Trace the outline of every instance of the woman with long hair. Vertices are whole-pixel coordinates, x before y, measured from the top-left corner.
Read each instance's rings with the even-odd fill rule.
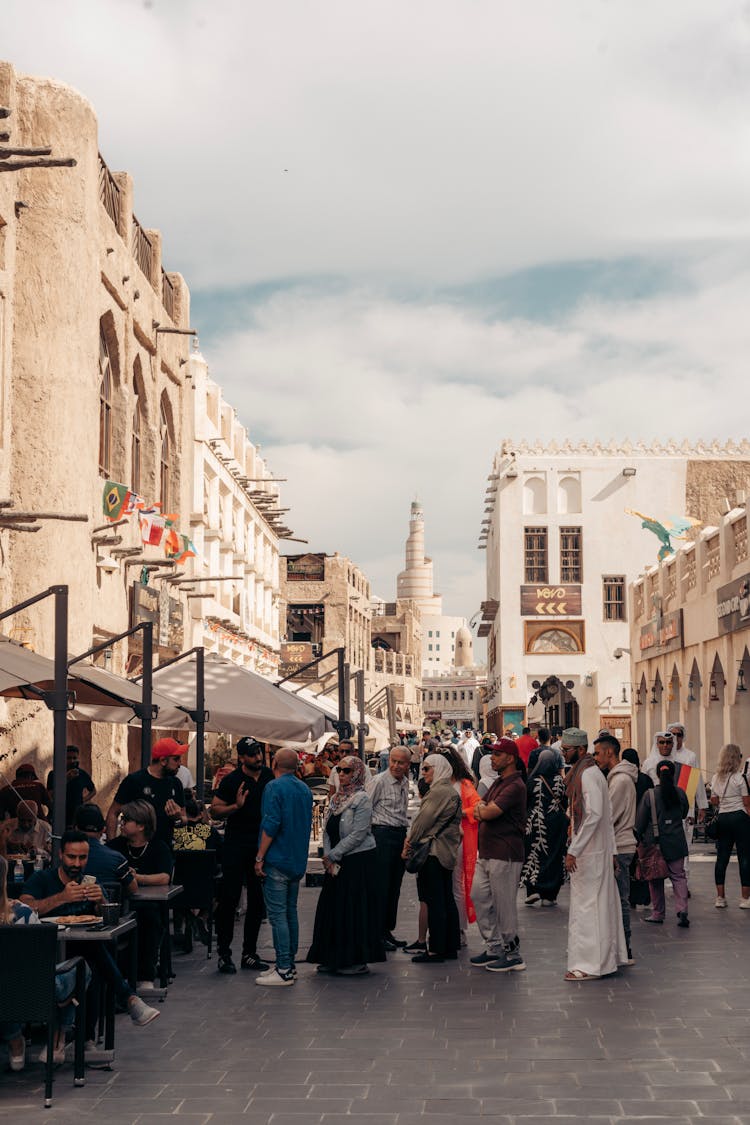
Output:
[[[429,787],[422,800],[419,812],[413,821],[405,842],[402,858],[406,859],[419,844],[429,842],[429,854],[417,874],[417,889],[420,902],[427,903],[429,938],[429,950],[416,953],[412,960],[416,962],[443,962],[446,958],[455,959],[460,945],[460,933],[458,913],[452,887],[452,873],[456,865],[458,850],[461,840],[461,798],[453,787],[451,763],[441,754],[430,754],[423,762],[423,778]]]
[[[725,877],[732,850],[736,846],[741,886],[740,909],[750,909],[750,815],[750,786],[741,768],[742,754],[739,745],[728,743],[721,750],[717,770],[711,781],[711,804],[718,810],[717,823],[718,834],[716,842],[717,856],[715,866],[716,908],[726,908]]]
[[[461,827],[462,835],[458,851],[456,865],[453,870],[452,884],[454,897],[459,916],[459,922],[461,945],[465,946],[467,942],[467,926],[476,920],[476,915],[470,892],[476,866],[478,847],[478,824],[472,811],[481,800],[476,788],[474,776],[466,765],[463,755],[451,747],[443,753],[451,765],[453,786],[461,799],[462,812]]]
[[[676,787],[674,781],[675,767],[671,760],[665,758],[656,765],[657,785],[644,796],[636,814],[635,831],[638,841],[645,844],[657,844],[663,856],[674,893],[674,901],[677,908],[678,926],[685,928],[689,927],[688,910],[688,891],[684,865],[688,850],[687,841],[682,823],[688,812],[688,800],[684,791]],[[665,914],[664,878],[648,880],[652,912],[643,919],[649,923],[663,924]],[[654,819],[658,829],[658,839],[654,829]]]
[[[526,826],[526,861],[520,878],[526,887],[526,906],[532,906],[539,902],[544,907],[554,906],[565,878],[565,857],[569,820],[566,812],[567,802],[565,784],[556,754],[552,750],[543,749],[527,783],[529,802]]]
[[[316,910],[312,942],[306,961],[317,964],[317,972],[349,976],[369,973],[368,962],[386,960],[382,939],[376,888],[377,875],[375,841],[372,831],[372,802],[365,789],[367,772],[364,763],[356,755],[346,755],[338,765],[339,786],[332,796],[323,829],[323,864],[325,875]]]

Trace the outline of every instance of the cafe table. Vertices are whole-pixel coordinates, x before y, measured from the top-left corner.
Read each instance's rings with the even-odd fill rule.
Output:
[[[171,950],[171,941],[169,921],[169,910],[182,895],[183,887],[179,884],[164,884],[160,885],[139,887],[128,895],[127,901],[137,909],[140,904],[146,904],[157,903],[163,906],[165,924],[164,937],[160,953],[159,978],[160,989],[158,991],[165,994],[171,974],[172,967]]]
[[[108,944],[117,948],[125,938],[127,944],[130,981],[134,986],[135,980],[137,948],[136,944],[137,930],[136,916],[130,915],[120,919],[117,923],[107,926],[58,926],[58,942],[61,947],[61,960],[65,960],[67,955],[66,948],[69,943],[73,943],[77,946],[88,944]],[[103,981],[104,987],[105,1033],[104,1050],[114,1053],[115,1004],[114,989]],[[85,951],[78,949],[75,951],[85,956]]]

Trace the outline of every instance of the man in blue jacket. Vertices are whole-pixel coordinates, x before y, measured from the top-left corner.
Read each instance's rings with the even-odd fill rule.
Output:
[[[298,756],[293,750],[282,748],[276,752],[273,764],[274,780],[263,790],[260,835],[255,867],[256,874],[264,880],[263,889],[268,919],[271,926],[277,964],[256,978],[256,984],[263,986],[292,986],[297,976],[295,965],[299,931],[297,909],[299,883],[306,870],[311,832],[313,799],[310,789],[295,776],[298,765]]]

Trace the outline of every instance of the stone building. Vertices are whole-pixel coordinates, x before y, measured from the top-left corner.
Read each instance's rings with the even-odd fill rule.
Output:
[[[371,629],[372,652],[371,669],[368,678],[368,708],[376,718],[388,719],[386,689],[392,689],[391,697],[394,707],[394,718],[397,729],[401,731],[420,730],[423,722],[421,691],[422,628],[420,611],[416,602],[410,599],[402,599],[389,603],[379,599],[373,599]]]
[[[16,147],[51,147],[55,156],[75,158],[75,167],[31,168],[0,174],[0,494],[13,504],[2,511],[83,516],[82,522],[42,519],[37,532],[9,531],[7,519],[0,520],[0,586],[3,606],[13,605],[57,583],[70,587],[70,651],[79,652],[129,627],[135,616],[141,577],[156,598],[156,616],[164,618],[157,633],[166,653],[182,648],[184,599],[175,593],[159,600],[155,576],[171,568],[143,571],[144,564],[165,563],[164,549],[143,545],[136,516],[110,528],[102,515],[105,480],[120,482],[171,514],[180,513],[180,530],[189,531],[192,465],[192,389],[186,377],[189,293],[180,275],[163,269],[160,233],[135,219],[133,181],[127,173],[112,173],[99,154],[95,111],[81,95],[58,82],[17,74],[10,64],[0,64],[0,103],[11,111],[3,123]],[[51,758],[51,713],[23,703],[0,704],[0,733],[9,769],[23,757],[33,757],[42,772]],[[123,728],[74,723],[70,733],[83,749],[82,761],[103,793],[129,765]],[[4,622],[5,631],[46,656],[53,652],[52,602],[47,600]],[[139,660],[138,641],[115,645],[103,660],[115,671],[133,671]]]
[[[320,553],[281,556],[279,566],[284,634],[281,646],[281,676],[286,675],[304,664],[337,648],[343,648],[351,672],[364,671],[368,676],[371,668],[371,629],[370,584],[363,572],[349,559],[337,552],[332,555]],[[305,679],[316,691],[330,689],[332,698],[336,699],[337,661],[335,656],[323,661],[305,675]]]
[[[409,600],[419,606],[422,622],[422,675],[432,676],[448,670],[453,666],[455,653],[455,640],[458,629],[466,625],[466,618],[444,614],[442,596],[434,591],[433,560],[425,556],[424,513],[420,502],[416,500],[411,503],[409,530],[405,551],[405,569],[397,575],[397,598],[402,601]]]
[[[425,722],[435,732],[449,727],[460,729],[485,729],[486,667],[474,664],[473,637],[467,625],[459,628],[456,635],[454,663],[450,670],[434,675],[424,676],[422,684],[422,698]]]
[[[485,513],[479,545],[487,551],[487,592],[479,634],[488,640],[488,724],[495,732],[530,724],[580,725],[589,730],[614,729],[627,745],[632,741],[631,710],[633,678],[630,669],[627,587],[656,557],[661,542],[640,523],[690,515],[706,524],[718,522],[720,500],[750,482],[750,444],[743,444],[592,444],[533,445],[504,441],[494,458],[488,479]]]
[[[721,747],[728,742],[739,743],[745,757],[750,753],[750,567],[745,491],[741,489],[726,498],[733,507],[715,525],[702,528],[695,541],[687,544],[657,566],[650,567],[630,586],[630,649],[633,655],[633,685],[634,743],[643,754],[651,747],[654,733],[672,722],[682,722],[686,729],[686,744],[699,755],[706,781],[713,775]]]
[[[279,663],[279,536],[288,534],[280,506],[279,488],[258,449],[251,441],[232,407],[225,402],[220,387],[211,379],[206,362],[200,354],[192,354],[189,367],[194,389],[195,455],[191,512],[191,532],[198,558],[190,561],[190,572],[199,579],[188,596],[194,645],[200,644],[260,674],[276,679]]]

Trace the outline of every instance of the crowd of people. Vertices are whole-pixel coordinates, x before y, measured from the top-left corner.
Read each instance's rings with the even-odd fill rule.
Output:
[[[85,914],[138,888],[170,883],[177,851],[214,850],[220,865],[214,910],[220,974],[237,973],[232,948],[241,895],[247,892],[239,969],[251,971],[260,987],[290,987],[296,983],[299,950],[298,891],[309,862],[314,790],[322,786],[327,797],[320,850],[324,874],[306,959],[319,973],[358,977],[392,953],[406,952],[417,965],[457,959],[475,920],[485,948],[469,958],[471,965],[497,974],[524,970],[518,907],[555,908],[563,883],[570,882],[567,981],[596,980],[634,963],[632,914],[648,902],[645,923],[666,923],[665,880],[671,881],[676,926],[689,928],[689,858],[694,819],[712,818],[708,833],[716,842],[716,908],[727,909],[726,870],[734,848],[739,859],[742,909],[750,909],[750,787],[739,746],[724,746],[708,791],[699,777],[693,802],[685,795],[683,766],[699,768],[679,723],[657,733],[646,761],[606,730],[592,740],[581,728],[525,730],[519,738],[451,732],[394,746],[370,768],[344,740],[304,759],[291,749],[279,748],[268,765],[265,746],[251,737],[238,739],[235,763],[214,777],[210,806],[197,803],[183,758],[188,748],[167,737],[154,743],[151,763],[123,778],[106,813],[94,801],[96,791],[75,747],[67,748],[66,830],[54,869],[48,864],[53,777],[44,786],[27,763],[0,795],[0,925],[33,923],[46,916]],[[108,985],[136,1025],[145,1027],[160,1015],[149,1003],[164,933],[164,912],[148,902],[138,912],[136,988],[132,987],[105,945],[69,943],[87,962],[91,1003],[87,1005],[87,1059],[97,1061],[96,1029],[102,988]],[[405,870],[417,875],[416,940],[398,938],[400,896]],[[62,974],[56,984],[60,1013],[54,1056],[63,1059],[73,983]],[[24,1066],[24,1042],[20,1027],[0,1027],[14,1070]],[[11,898],[7,857],[33,859],[35,869]],[[205,942],[207,911],[183,911],[182,923]],[[264,919],[271,925],[274,963],[261,958],[257,944]]]

